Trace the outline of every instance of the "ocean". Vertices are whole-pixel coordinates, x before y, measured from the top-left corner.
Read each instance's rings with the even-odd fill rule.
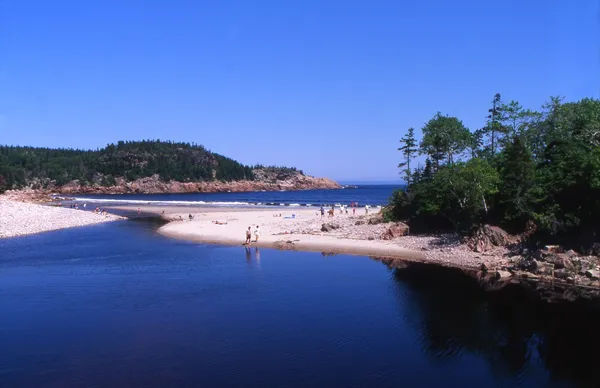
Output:
[[[354,202],[361,206],[368,205],[372,207],[385,206],[395,190],[402,189],[402,185],[360,185],[346,187],[342,189],[326,190],[278,191],[210,193],[157,194],[88,195],[73,195],[77,202],[93,203],[98,206],[119,205],[136,205],[146,204],[188,206],[224,206],[231,207],[296,206],[349,205]]]
[[[598,363],[600,312],[580,304],[547,304],[537,301],[527,289],[516,284],[494,292],[483,291],[474,279],[457,270],[417,264],[393,270],[378,261],[365,257],[200,244],[170,239],[157,234],[155,220],[137,219],[0,240],[0,387],[300,387],[515,387],[552,387],[599,386]],[[305,192],[215,194],[212,202],[250,202],[246,196],[271,196],[276,201],[324,200],[330,203],[362,200],[356,188],[355,195],[335,196],[352,190],[332,190],[328,195]],[[378,198],[363,199],[375,205],[393,190],[375,189]],[[172,196],[157,196],[161,202]]]

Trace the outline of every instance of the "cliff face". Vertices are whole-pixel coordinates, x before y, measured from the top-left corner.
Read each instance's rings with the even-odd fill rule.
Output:
[[[108,186],[96,184],[81,185],[77,180],[61,186],[50,183],[45,189],[39,190],[47,193],[68,194],[97,194],[158,193],[182,193],[205,192],[239,192],[262,191],[325,189],[337,189],[341,187],[338,183],[326,178],[317,178],[306,175],[298,171],[284,171],[273,169],[258,169],[253,171],[255,180],[241,180],[228,182],[216,181],[190,182],[168,181],[162,181],[158,175],[139,179],[129,182],[122,178],[117,178],[115,185]]]

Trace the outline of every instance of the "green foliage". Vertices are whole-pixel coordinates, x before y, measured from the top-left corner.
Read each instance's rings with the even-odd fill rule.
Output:
[[[450,164],[454,162],[454,157],[460,157],[463,152],[472,144],[472,135],[462,122],[455,117],[445,116],[438,112],[432,119],[428,121],[422,129],[423,137],[420,146],[420,153],[428,155],[433,164],[434,171],[437,171],[446,162]]]
[[[423,136],[418,152],[428,156],[425,165],[410,172],[412,181],[407,193],[395,193],[386,212],[390,218],[401,219],[414,223],[442,219],[448,221],[457,231],[462,232],[481,222],[497,223],[514,231],[522,230],[528,221],[534,221],[545,234],[572,233],[585,227],[598,228],[600,224],[600,100],[587,98],[577,102],[564,103],[560,97],[552,97],[539,112],[524,109],[516,100],[505,104],[497,93],[492,103],[486,126],[471,135],[458,119],[437,113],[422,129]],[[462,151],[471,150],[468,156]]]
[[[0,174],[3,178],[0,184],[0,190],[21,187],[30,184],[43,186],[54,180],[57,185],[62,185],[77,179],[82,184],[94,183],[109,187],[116,183],[116,178],[123,177],[129,181],[157,175],[163,180],[189,181],[196,182],[216,179],[224,181],[241,180],[254,180],[253,168],[239,163],[227,157],[208,151],[202,145],[149,140],[147,141],[120,141],[116,144],[110,144],[101,149],[93,151],[5,146],[0,146]],[[284,168],[285,171],[298,171]]]
[[[498,196],[498,207],[504,224],[518,227],[525,225],[526,221],[532,218],[533,201],[532,192],[535,181],[535,164],[530,152],[525,146],[520,137],[515,136],[512,141],[506,145],[499,164],[500,190]]]

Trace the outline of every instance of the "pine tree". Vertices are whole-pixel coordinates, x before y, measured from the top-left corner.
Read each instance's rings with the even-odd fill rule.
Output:
[[[535,174],[535,164],[531,154],[522,141],[520,137],[515,136],[511,142],[507,144],[502,156],[500,167],[501,188],[499,194],[499,203],[503,216],[503,221],[509,224],[514,223],[517,228],[523,226],[525,222],[532,215],[531,200],[531,190],[534,186]]]
[[[405,168],[400,172],[404,175],[407,186],[407,189],[410,185],[412,176],[412,171],[410,165],[412,159],[415,153],[418,151],[417,144],[414,134],[414,128],[410,127],[404,137],[399,142],[403,145],[397,150],[401,151],[404,159],[404,161],[397,166],[400,168]]]

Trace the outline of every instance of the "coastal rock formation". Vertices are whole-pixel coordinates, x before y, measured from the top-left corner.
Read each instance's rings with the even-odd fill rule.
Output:
[[[409,226],[401,222],[397,222],[397,223],[390,225],[385,232],[381,235],[382,240],[392,240],[398,237],[404,236],[408,234],[409,232]]]
[[[517,241],[515,238],[511,236],[505,231],[498,227],[485,224],[476,229],[466,241],[469,246],[473,251],[481,253],[489,251],[497,247],[502,247]]]
[[[98,183],[82,184],[76,180],[63,185],[57,185],[53,181],[44,188],[34,190],[39,193],[53,193],[70,195],[81,194],[119,194],[142,193],[146,194],[167,193],[222,192],[236,192],[294,190],[325,189],[337,189],[341,187],[338,183],[326,178],[317,178],[306,175],[298,171],[288,171],[284,174],[276,172],[267,172],[260,170],[254,170],[255,176],[254,180],[244,180],[225,182],[215,180],[211,181],[194,182],[162,181],[158,174],[128,182],[123,178],[117,178],[113,186],[106,186]]]

